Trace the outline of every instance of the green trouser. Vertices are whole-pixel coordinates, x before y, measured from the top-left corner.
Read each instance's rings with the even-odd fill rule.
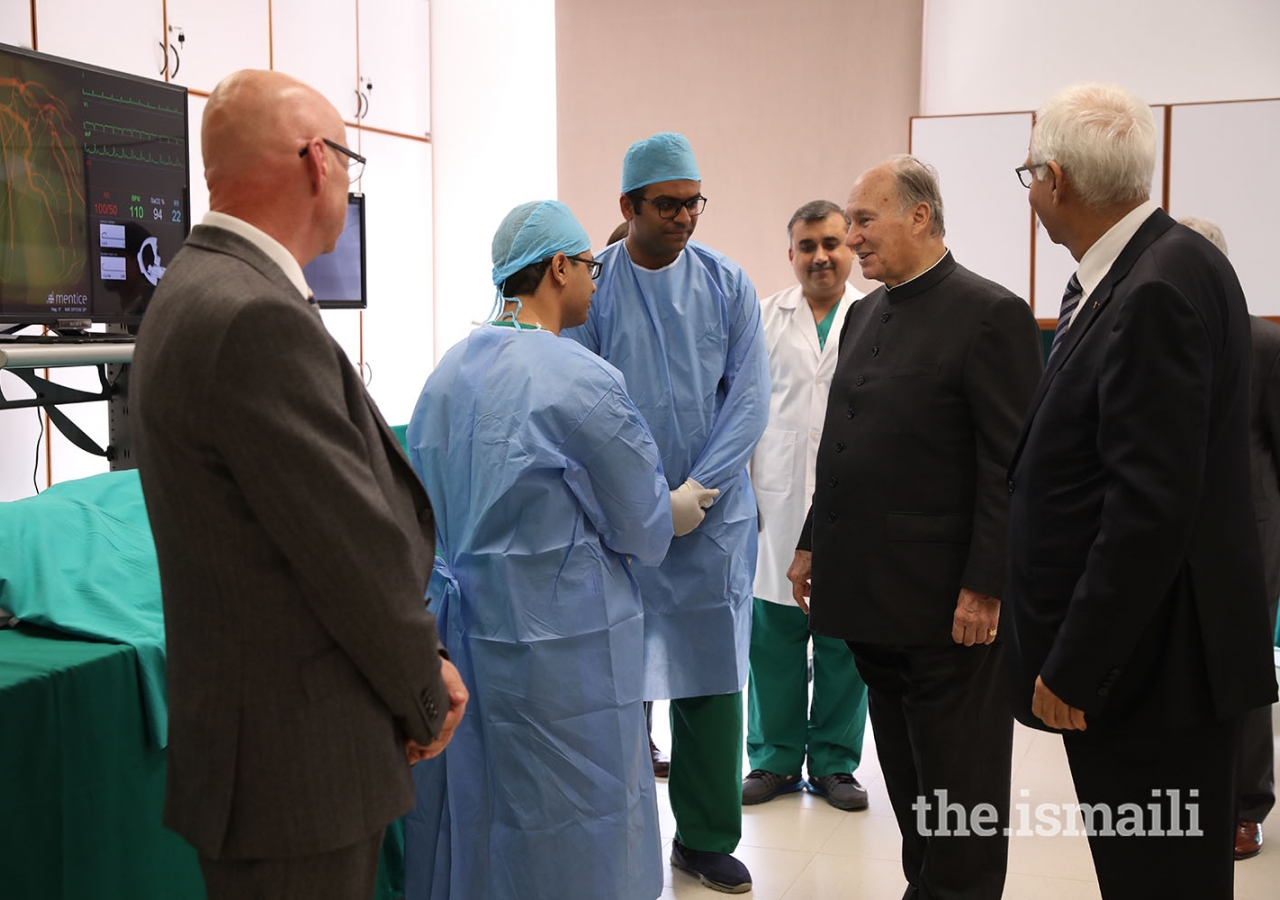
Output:
[[[741,788],[743,725],[742,693],[675,699],[670,701],[672,743],[668,795],[677,826],[675,838],[684,846],[699,851],[732,853],[740,840],[742,819]]]
[[[809,633],[807,615],[797,606],[776,604],[755,597],[754,601],[750,657],[747,750],[751,768],[783,775],[799,775],[804,762],[811,778],[856,771],[860,761],[867,714],[867,689],[858,672],[854,657],[844,641]],[[809,709],[807,682],[807,645],[811,636],[813,643],[813,700]]]

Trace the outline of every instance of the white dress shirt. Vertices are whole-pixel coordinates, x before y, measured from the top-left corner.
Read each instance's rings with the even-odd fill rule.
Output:
[[[293,256],[283,245],[266,233],[245,221],[224,213],[209,211],[203,218],[201,224],[206,226],[219,228],[236,234],[263,251],[271,260],[277,264],[304,298],[310,298],[312,294],[303,274],[301,267]]]
[[[1091,246],[1080,260],[1076,275],[1084,293],[1072,314],[1068,328],[1073,324],[1088,298],[1114,264],[1123,250],[1149,216],[1158,208],[1154,202],[1148,199],[1120,219]]]

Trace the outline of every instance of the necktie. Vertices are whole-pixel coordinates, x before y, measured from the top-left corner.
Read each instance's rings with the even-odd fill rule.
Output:
[[[1073,314],[1080,302],[1083,292],[1082,287],[1075,273],[1073,273],[1064,292],[1062,299],[1059,318],[1052,343],[1049,358],[1051,359],[1064,339]]]

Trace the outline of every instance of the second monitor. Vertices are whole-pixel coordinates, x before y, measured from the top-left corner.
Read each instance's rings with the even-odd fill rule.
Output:
[[[350,193],[345,227],[332,252],[316,257],[302,271],[321,308],[363,309],[367,306],[365,244],[365,218],[364,197],[363,193]]]

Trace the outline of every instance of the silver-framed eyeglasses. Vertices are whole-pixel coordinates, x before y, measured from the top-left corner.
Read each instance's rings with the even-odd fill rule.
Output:
[[[366,162],[366,158],[344,146],[326,138],[321,138],[323,143],[346,158],[350,182],[354,184],[361,176]],[[300,148],[298,155],[301,159],[309,153],[309,143]]]
[[[1029,189],[1032,182],[1034,170],[1045,167],[1048,163],[1046,162],[1032,164],[1016,167],[1015,171],[1023,187]]]

